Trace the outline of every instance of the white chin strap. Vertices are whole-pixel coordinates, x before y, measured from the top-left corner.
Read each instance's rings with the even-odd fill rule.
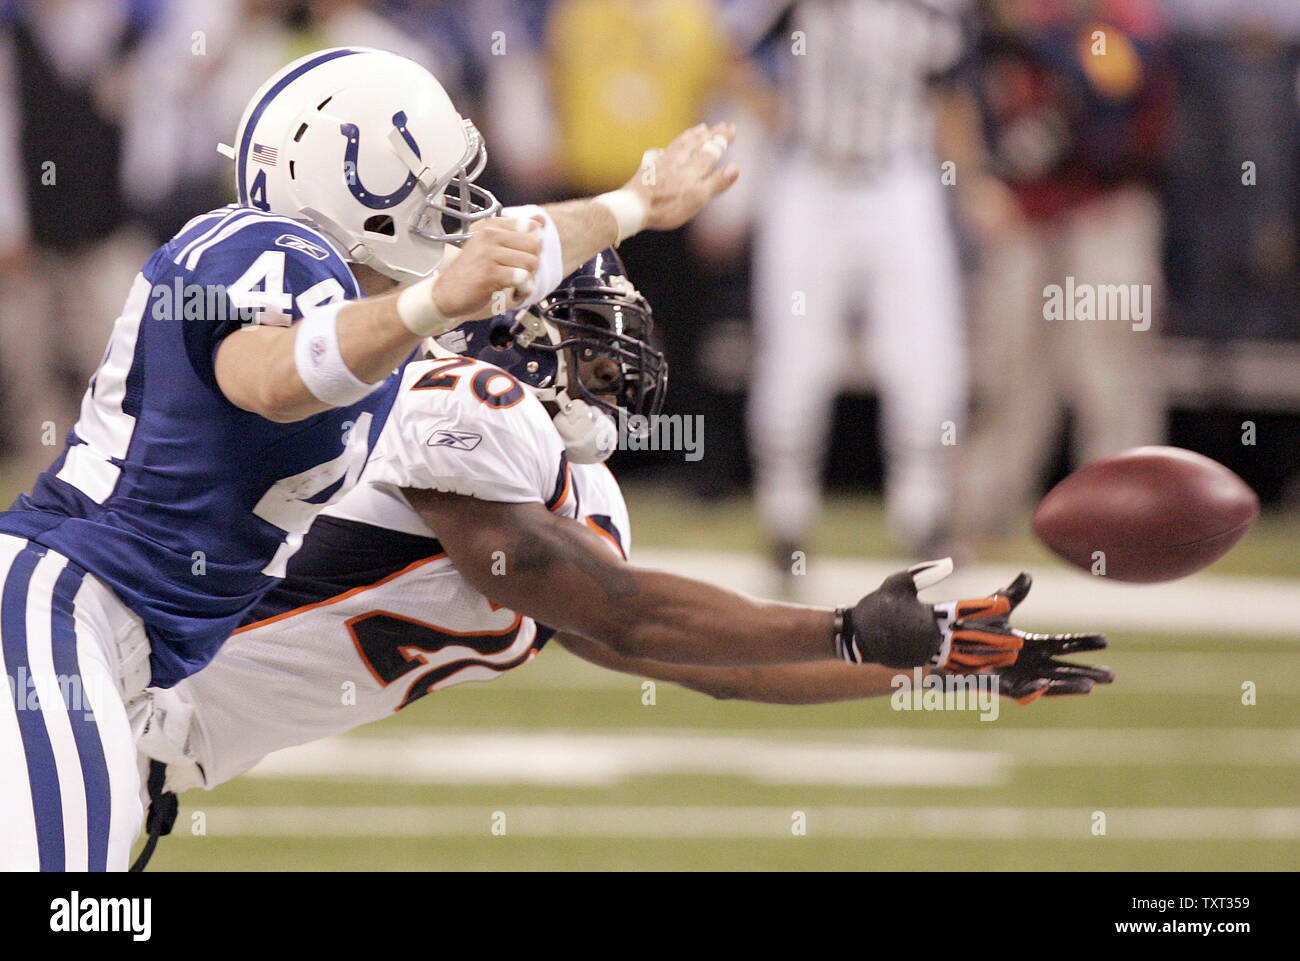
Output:
[[[565,444],[569,461],[579,464],[592,464],[604,462],[618,446],[618,428],[614,420],[601,410],[594,408],[582,400],[568,400],[562,396],[558,400],[561,409],[552,420]]]

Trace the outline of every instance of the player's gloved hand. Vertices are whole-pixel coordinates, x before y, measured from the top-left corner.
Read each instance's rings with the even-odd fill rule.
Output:
[[[1005,694],[1026,702],[1045,693],[1087,693],[1095,683],[1108,683],[1114,676],[1108,669],[1077,666],[1054,660],[1057,654],[1104,648],[1105,638],[1096,634],[1029,635],[1010,626],[1009,616],[1028,594],[1033,579],[1024,571],[1008,587],[987,597],[930,604],[919,601],[917,592],[938,583],[953,571],[951,558],[919,564],[886,579],[878,590],[864,597],[854,608],[837,610],[836,653],[850,663],[874,662],[894,669],[927,666],[952,673],[998,673]]]
[[[1026,598],[1033,581],[1028,572],[1021,572],[1009,586],[988,597],[944,602],[931,606],[935,619],[943,638],[939,649],[929,662],[930,666],[956,673],[976,673],[989,669],[1010,667],[1016,664],[1023,645],[1024,633],[1010,627],[1009,620],[1010,613]]]
[[[1010,626],[1009,616],[1027,595],[1033,582],[1029,572],[1021,572],[1008,587],[982,599],[946,602],[932,608],[946,639],[930,665],[948,673],[993,673],[999,677],[999,693],[1025,705],[1043,695],[1088,694],[1097,683],[1111,683],[1115,675],[1108,668],[1077,665],[1055,659],[1058,655],[1106,648],[1105,636],[1091,633],[1041,634],[1024,632]]]
[[[951,574],[953,566],[950,558],[917,565],[888,577],[877,590],[863,597],[853,608],[837,608],[834,644],[837,656],[851,664],[874,663],[893,668],[908,668],[928,665],[942,647],[945,639],[931,605],[918,601],[917,592],[938,582]]]
[[[1106,648],[1107,644],[1104,636],[1093,634],[1043,635],[1045,634],[1022,634],[1023,646],[1015,665],[993,671],[999,678],[998,693],[1026,705],[1039,697],[1090,693],[1097,683],[1111,683],[1116,675],[1108,668],[1075,664],[1057,659],[1059,655]]]

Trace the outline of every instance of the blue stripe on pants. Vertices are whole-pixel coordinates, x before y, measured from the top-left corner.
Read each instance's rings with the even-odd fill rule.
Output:
[[[0,635],[6,667],[14,681],[16,715],[26,757],[39,855],[39,866],[42,871],[65,871],[65,857],[61,797],[55,760],[35,689],[20,687],[19,682],[31,683],[31,669],[28,656],[26,619],[29,588],[32,573],[45,551],[29,545],[15,557],[10,567],[0,599]]]
[[[75,598],[86,572],[70,562],[59,575],[52,593],[52,645],[54,670],[59,677],[70,679],[63,687],[65,701],[73,689],[71,679],[76,678],[81,704],[67,703],[68,714],[80,761],[85,789],[88,830],[88,871],[106,871],[107,865],[111,803],[110,783],[106,761],[85,678],[81,673],[77,653],[74,616]]]

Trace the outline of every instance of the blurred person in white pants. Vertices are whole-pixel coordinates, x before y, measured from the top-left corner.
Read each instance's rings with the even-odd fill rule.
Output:
[[[971,545],[1010,533],[1017,513],[1027,507],[1048,459],[1055,453],[1066,407],[1074,413],[1073,460],[1076,467],[1131,447],[1162,442],[1166,425],[1153,316],[1159,313],[1161,290],[1161,213],[1150,183],[1163,157],[1171,78],[1160,11],[1153,0],[1119,0],[1066,13],[1047,14],[1028,0],[997,4],[983,44],[979,89],[989,150],[979,164],[989,173],[972,192],[981,245],[972,301],[976,412],[969,444],[963,446],[959,531]],[[1097,291],[1097,312],[1069,309],[1061,318],[1047,301],[1054,290]],[[1101,317],[1101,290],[1122,285],[1135,298],[1125,317]]]
[[[1155,361],[1154,331],[1142,328],[1146,320],[1045,320],[1043,289],[1073,275],[1081,283],[1147,286],[1157,304],[1160,287],[1160,215],[1156,198],[1141,186],[1131,185],[1099,196],[1073,212],[1062,224],[1044,225],[1025,220],[1015,221],[981,250],[983,262],[971,299],[977,328],[972,350],[978,395],[989,400],[981,405],[962,475],[962,530],[975,542],[1009,533],[1015,509],[1026,506],[1049,458],[1054,452],[1065,406],[1075,413],[1072,462],[1078,467],[1131,447],[1161,442],[1164,434],[1163,394]],[[1016,370],[1013,381],[998,373]]]
[[[759,510],[779,568],[789,573],[795,551],[804,548],[820,511],[823,468],[835,399],[850,363],[868,367],[880,394],[886,467],[885,490],[890,531],[902,550],[917,556],[944,552],[951,506],[953,447],[965,421],[966,373],[959,270],[934,140],[934,80],[957,62],[963,49],[962,0],[835,0],[822,3],[732,3],[725,10],[742,47],[790,8],[792,32],[783,38],[784,100],[790,113],[785,147],[771,166],[756,235],[754,293],[756,355],[750,393],[749,426]],[[865,431],[838,439],[840,443],[866,444]]]
[[[782,556],[804,544],[820,506],[822,474],[835,398],[851,364],[869,367],[880,395],[887,470],[885,485],[890,528],[904,550],[920,555],[938,545],[950,507],[950,455],[943,442],[946,424],[953,437],[965,411],[965,372],[958,269],[935,163],[902,161],[868,181],[802,156],[789,159],[775,178],[770,210],[757,234],[755,287],[756,360],[751,387],[749,419],[761,515]],[[865,445],[865,432],[837,441]]]

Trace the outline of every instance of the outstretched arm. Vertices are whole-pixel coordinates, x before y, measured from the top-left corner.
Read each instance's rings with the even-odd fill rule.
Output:
[[[324,391],[305,381],[301,323],[290,327],[257,326],[236,331],[224,339],[215,358],[216,378],[223,393],[234,405],[278,422],[293,422],[361,398],[365,385],[376,385],[409,356],[421,339],[446,332],[464,321],[486,317],[519,305],[531,290],[542,252],[541,224],[493,217],[480,223],[462,248],[447,250],[437,273],[404,289],[342,305],[325,340],[333,339],[343,368],[336,379],[355,380],[358,397]],[[563,278],[604,249],[643,229],[672,230],[694,217],[712,197],[727,189],[740,174],[735,164],[718,164],[736,134],[732,124],[699,125],[680,134],[666,148],[648,151],[641,166],[624,187],[605,195],[543,207],[557,229]],[[318,364],[322,349],[315,347],[311,363]]]
[[[647,151],[639,168],[621,189],[596,197],[549,205],[543,208],[552,217],[560,234],[565,276],[601,251],[644,229],[673,230],[695,217],[711,199],[729,188],[740,175],[736,163],[721,164],[720,158],[736,137],[736,127],[730,123],[712,125],[700,124],[681,133],[666,148]]]
[[[621,655],[681,663],[744,665],[833,658],[833,610],[759,600],[681,576],[635,567],[621,560],[598,534],[567,518],[552,513],[539,503],[505,504],[454,494],[407,488],[404,493],[438,537],[461,574],[487,598],[556,629],[601,641]]]
[[[463,248],[447,248],[441,268],[430,278],[404,289],[343,304],[314,338],[323,344],[334,343],[327,351],[318,346],[307,363],[318,365],[322,356],[336,353],[350,376],[362,385],[376,385],[407,358],[423,338],[444,332],[464,320],[492,315],[497,292],[526,284],[537,269],[542,242],[539,229],[525,229],[512,218],[494,218],[482,221]],[[254,326],[235,331],[223,340],[214,359],[218,387],[232,404],[277,422],[293,422],[364,397],[365,388],[357,387],[358,396],[334,395],[309,382],[312,366],[304,367],[301,339],[312,314],[292,326]]]
[[[776,704],[797,705],[819,704],[889,695],[896,688],[890,684],[900,671],[876,665],[853,665],[836,661],[824,661],[745,667],[706,667],[672,664],[641,658],[629,658],[620,655],[604,644],[571,634],[560,634],[554,639],[572,653],[603,668],[661,681],[671,682],[718,699],[738,699]]]
[[[1009,695],[1025,701],[1041,695],[1084,693],[1114,677],[1107,669],[1076,666],[1057,660],[1057,655],[1105,648],[1105,639],[1097,634],[1030,635],[1011,626],[1009,616],[1029,592],[1031,578],[1024,572],[1007,588],[988,597],[931,604],[918,600],[917,592],[942,580],[953,568],[949,559],[916,565],[890,577],[851,608],[832,610],[756,599],[684,577],[627,565],[595,532],[536,503],[510,504],[405,487],[403,493],[438,537],[463,577],[489,599],[560,631],[606,645],[618,658],[704,666],[749,667],[778,664],[800,666],[800,671],[698,676],[688,678],[732,690],[737,683],[766,700],[783,700],[791,694],[776,689],[789,682],[810,702],[881,694],[893,670],[929,666],[952,673],[996,673],[1007,683]],[[837,659],[872,675],[859,680],[838,669]]]

